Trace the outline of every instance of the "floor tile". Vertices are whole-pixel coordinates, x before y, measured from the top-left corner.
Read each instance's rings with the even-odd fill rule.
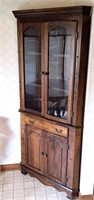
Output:
[[[9,184],[4,184],[3,189],[3,191],[12,190],[13,190],[13,184],[11,183]]]
[[[19,170],[13,170],[15,171],[4,172],[0,172],[0,200],[66,200],[66,193],[62,192],[59,192],[54,188],[50,186],[47,186],[42,183],[36,178],[32,177],[27,174],[25,175],[21,174],[21,171]]]
[[[47,194],[47,200],[58,200],[57,196],[54,192],[53,194]]]
[[[14,190],[19,189],[23,189],[24,187],[23,181],[22,183],[14,183]]]
[[[14,183],[19,183],[23,182],[23,176],[19,177],[20,176],[15,176],[14,179]]]
[[[13,177],[13,171],[7,171],[6,173],[5,171],[4,177]]]
[[[27,189],[29,188],[25,189],[25,197],[28,196],[35,195],[35,190],[36,189],[32,188]]]
[[[23,176],[23,175],[19,169],[18,171],[14,171],[14,177],[16,176],[20,176],[18,177],[22,176]]]
[[[36,195],[36,200],[47,200],[46,195]]]
[[[12,190],[8,191],[3,191],[3,199],[6,199],[14,197],[13,196],[13,190],[11,191]]]
[[[66,193],[64,192],[57,192],[58,199],[61,200],[66,200]]]
[[[34,183],[35,187],[44,187],[44,183],[43,185],[39,180],[34,179]]]
[[[25,188],[29,188],[34,187],[34,183],[32,182],[28,182],[30,181],[26,182],[25,181],[24,186]]]
[[[36,188],[35,189],[36,195],[39,194],[45,194],[45,188],[43,187],[38,187]]]
[[[26,199],[24,200],[36,200],[35,197],[36,196],[29,196],[24,198]]]
[[[22,189],[18,190],[14,190],[14,197],[23,197],[24,195],[24,190]]]
[[[9,184],[13,183],[13,177],[5,177],[4,180],[4,184]]]
[[[30,176],[27,174],[28,175],[23,175],[24,181],[26,182],[30,181],[34,181],[34,178]]]
[[[54,188],[50,186],[45,186],[46,192],[47,193],[52,193],[56,192],[55,188]]]
[[[5,173],[4,172],[0,172],[0,179],[3,178]]]
[[[24,197],[19,197],[18,198],[14,198],[11,200],[24,200]]]
[[[2,191],[3,187],[2,183],[1,185],[0,183],[0,193]]]
[[[1,200],[13,200],[13,198],[6,198],[8,199],[4,198]]]
[[[2,199],[2,192],[0,192],[0,199]]]

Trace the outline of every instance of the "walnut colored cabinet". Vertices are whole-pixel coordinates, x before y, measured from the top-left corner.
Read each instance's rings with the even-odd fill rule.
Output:
[[[22,147],[22,155],[23,155],[22,159],[22,163],[26,164],[29,168],[39,173],[44,174],[51,179],[59,182],[60,183],[65,185],[66,179],[67,174],[66,173],[67,164],[68,154],[68,139],[65,134],[61,136],[55,134],[54,132],[56,128],[55,129],[54,125],[52,129],[50,129],[50,123],[49,126],[49,130],[46,129],[48,128],[42,125],[41,126],[40,128],[37,123],[39,121],[34,118],[32,120],[24,116],[24,114],[22,114],[23,118],[22,121],[23,127],[25,124],[25,126],[22,130],[22,137],[23,135],[22,142],[23,142]],[[58,126],[58,131],[61,130],[63,131],[61,126]],[[65,132],[67,131],[65,128]],[[27,120],[24,119],[27,118]],[[41,122],[40,122],[41,124],[43,123]],[[59,162],[59,166],[58,164]]]
[[[38,128],[33,128],[29,125],[26,125],[26,131],[25,129],[26,139],[26,150],[27,148],[26,154],[27,164],[31,169],[36,171],[40,173],[43,173],[43,165],[42,158],[41,156],[43,152],[42,147],[42,138],[41,134],[42,136],[41,130],[37,129]]]
[[[46,131],[46,135],[44,132],[44,135],[46,139],[45,143],[46,151],[45,169],[45,176],[50,178],[50,179],[55,181],[64,185],[66,184],[66,179],[67,173],[66,175],[67,161],[67,154],[68,148],[67,141],[68,143],[67,139],[59,136],[57,136],[53,134],[47,133]]]
[[[26,139],[26,150],[27,148],[26,155],[26,160],[28,167],[37,172],[42,174],[44,173],[45,175],[53,180],[65,185],[66,180],[66,176],[67,158],[67,149],[68,151],[67,139],[59,136],[57,136],[51,133],[43,131],[40,129],[30,126],[31,125],[26,125],[25,129]],[[59,162],[59,166],[58,164]]]
[[[83,130],[85,96],[87,72],[88,60],[89,41],[91,14],[91,7],[87,6],[80,6],[76,7],[53,8],[45,9],[12,11],[17,19],[18,35],[19,72],[20,98],[21,128],[21,172],[25,174],[27,173],[37,178],[46,185],[50,185],[56,188],[60,191],[65,191],[70,199],[74,199],[79,196],[80,184],[80,173],[81,149]]]

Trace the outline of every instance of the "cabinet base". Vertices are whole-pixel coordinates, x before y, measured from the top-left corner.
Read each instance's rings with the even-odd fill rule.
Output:
[[[35,172],[29,168],[22,164],[21,165],[21,173],[25,175],[28,173],[29,175],[36,178],[40,180],[43,184],[51,186],[55,188],[59,191],[62,192],[66,192],[67,194],[67,198],[72,199],[70,200],[74,200],[78,199],[79,195],[79,191],[75,190],[71,190],[71,189],[64,186],[46,177],[42,175],[37,173],[38,172]]]

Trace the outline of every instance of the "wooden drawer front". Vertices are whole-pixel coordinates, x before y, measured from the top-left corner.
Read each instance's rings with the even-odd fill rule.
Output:
[[[50,124],[49,128],[49,132],[51,132],[64,137],[68,137],[68,129],[59,125],[54,124]]]
[[[44,120],[39,118],[33,117],[35,116],[29,117],[30,116],[25,116],[25,123],[41,129],[46,131],[49,132],[59,135],[64,137],[68,137],[68,128],[64,127],[61,126],[56,124],[56,123],[49,122],[48,120]]]

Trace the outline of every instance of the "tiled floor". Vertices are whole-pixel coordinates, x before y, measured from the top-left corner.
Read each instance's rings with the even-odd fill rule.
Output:
[[[28,175],[22,175],[20,171],[16,171],[0,172],[0,200],[66,200],[66,193],[61,192],[57,192],[57,190],[52,187],[43,185],[40,181],[35,178],[31,177],[27,174]]]

